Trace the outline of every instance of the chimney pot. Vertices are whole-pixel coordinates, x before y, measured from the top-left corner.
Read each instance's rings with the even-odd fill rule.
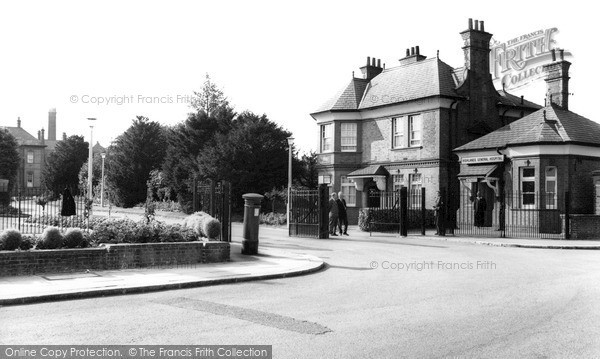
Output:
[[[408,47],[406,50],[406,57],[409,57],[410,55],[410,50]]]
[[[559,52],[561,62],[563,59],[564,61],[564,49],[560,49]]]
[[[377,67],[381,68],[381,59],[378,59],[377,62]]]
[[[553,62],[556,61],[556,53],[555,49],[553,49],[551,50],[552,60]]]
[[[66,132],[63,132],[63,140],[66,141],[67,137]]]
[[[22,127],[21,126],[21,121],[19,116],[17,122],[18,128]]]
[[[484,32],[484,21],[480,21],[480,31]]]
[[[415,54],[415,48],[413,47],[411,47],[411,56]]]
[[[479,30],[479,21],[477,20],[475,20],[474,26],[475,30]]]
[[[374,58],[372,58],[372,66],[375,67],[376,65],[376,59]]]
[[[468,23],[468,27],[470,31],[473,27],[473,22],[472,18],[469,18]]]
[[[524,103],[524,97],[525,96],[521,95],[521,101],[520,102],[522,106]]]
[[[420,51],[419,46],[416,46],[416,54],[419,55],[420,53]]]
[[[39,129],[37,135],[38,133],[38,140],[41,140],[41,132]]]
[[[368,56],[367,59],[367,66],[369,66],[371,61],[370,60],[370,56]]]

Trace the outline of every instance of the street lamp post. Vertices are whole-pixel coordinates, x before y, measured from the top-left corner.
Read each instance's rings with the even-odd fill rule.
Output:
[[[287,208],[286,219],[287,223],[288,233],[289,234],[290,227],[291,211],[291,196],[292,174],[292,149],[294,138],[290,136],[290,137],[287,138],[288,142],[289,153],[288,174],[288,180],[287,203]]]
[[[103,201],[104,185],[104,165],[105,161],[106,153],[103,152],[101,155],[102,160],[102,164],[101,183],[101,207],[104,207]]]
[[[94,121],[96,121],[96,118],[88,118],[88,119],[90,126],[90,138],[89,147],[88,170],[88,197],[91,202],[93,200],[92,193],[92,180],[93,172],[92,168],[93,164],[93,133]]]

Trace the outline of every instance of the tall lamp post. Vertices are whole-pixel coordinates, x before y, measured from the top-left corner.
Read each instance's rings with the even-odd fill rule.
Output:
[[[96,118],[88,118],[90,129],[89,155],[88,162],[88,197],[91,202],[93,200],[92,193],[92,180],[93,172],[92,168],[93,164],[93,129]]]
[[[291,214],[291,196],[292,174],[292,149],[294,138],[290,136],[290,137],[287,138],[289,151],[288,175],[288,180],[287,203],[287,208],[286,219],[287,223],[288,233],[289,234]]]
[[[104,207],[103,201],[104,185],[104,166],[106,154],[104,151],[102,154],[101,152],[102,163],[101,182],[101,207]]]

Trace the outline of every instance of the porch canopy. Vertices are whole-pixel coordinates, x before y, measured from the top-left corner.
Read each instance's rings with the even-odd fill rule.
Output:
[[[377,187],[380,191],[386,191],[386,180],[389,175],[389,173],[383,166],[379,165],[371,165],[366,167],[352,172],[346,176],[354,181],[356,190],[361,191],[363,190],[365,182],[371,179],[376,183]]]
[[[461,170],[458,176],[461,183],[466,189],[470,191],[470,188],[465,184],[468,182],[478,182],[478,179],[482,179],[491,189],[493,189],[497,197],[499,194],[499,185],[498,183],[500,175],[497,172],[499,164],[477,164],[473,165],[461,166]]]

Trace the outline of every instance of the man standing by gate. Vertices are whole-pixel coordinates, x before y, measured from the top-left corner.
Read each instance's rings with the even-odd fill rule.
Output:
[[[348,223],[347,212],[347,207],[345,199],[343,198],[343,194],[340,190],[339,195],[339,197],[336,202],[337,202],[339,214],[338,216],[339,230],[340,235],[348,235],[347,232]]]
[[[329,201],[328,207],[329,217],[329,231],[330,235],[335,236],[337,236],[336,231],[336,230],[338,223],[338,219],[339,211],[337,201],[337,193],[333,192]]]

